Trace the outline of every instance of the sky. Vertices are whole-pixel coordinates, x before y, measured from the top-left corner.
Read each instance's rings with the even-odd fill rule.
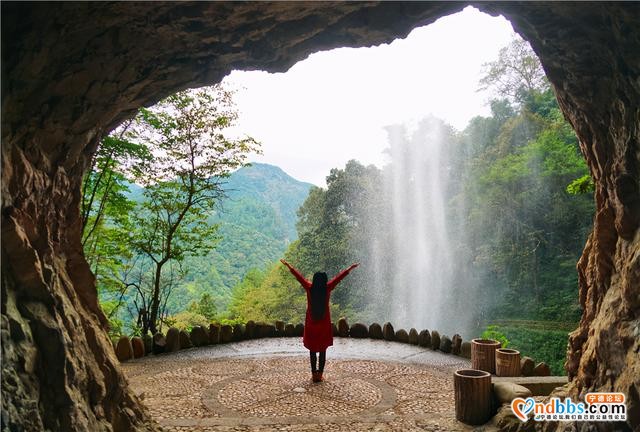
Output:
[[[331,168],[343,168],[348,160],[356,159],[365,164],[374,164],[381,167],[386,163],[385,149],[388,145],[385,126],[403,123],[410,125],[432,114],[462,131],[473,116],[489,114],[488,94],[477,91],[483,64],[497,59],[499,50],[508,44],[515,34],[509,22],[501,17],[494,18],[468,6],[462,12],[442,18],[428,26],[414,29],[406,39],[398,39],[389,44],[366,48],[342,48],[315,53],[291,67],[286,73],[271,74],[263,71],[234,71],[223,80],[223,85],[236,90],[235,100],[239,118],[233,133],[249,135],[262,143],[263,154],[251,156],[252,161],[277,165],[294,178],[325,187],[325,179]]]

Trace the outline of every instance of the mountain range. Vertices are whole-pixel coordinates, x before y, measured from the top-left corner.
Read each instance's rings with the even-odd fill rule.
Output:
[[[244,276],[249,269],[255,268],[262,269],[281,257],[289,244],[297,238],[296,227],[297,211],[306,198],[312,185],[295,179],[276,166],[260,163],[253,163],[232,173],[223,187],[228,197],[222,201],[219,209],[212,209],[209,218],[210,223],[219,225],[220,242],[206,256],[194,257],[187,257],[182,264],[188,271],[185,281],[174,289],[168,307],[170,314],[185,309],[191,301],[199,299],[203,293],[208,292],[214,296],[219,307],[225,307],[231,295],[232,289]]]

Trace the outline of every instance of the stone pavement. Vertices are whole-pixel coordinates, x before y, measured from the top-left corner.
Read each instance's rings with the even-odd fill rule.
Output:
[[[277,338],[256,340],[184,350],[171,354],[146,357],[128,362],[122,365],[136,394],[140,395],[156,421],[167,431],[388,431],[465,431],[471,428],[455,420],[453,389],[453,370],[470,367],[468,360],[415,346],[392,342],[363,339],[335,338],[333,347],[328,350],[324,382],[315,384],[310,381],[308,352],[302,345],[300,338]]]

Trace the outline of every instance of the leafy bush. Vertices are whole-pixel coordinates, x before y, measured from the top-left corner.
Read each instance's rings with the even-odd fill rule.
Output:
[[[497,333],[505,336],[510,341],[510,347],[519,350],[523,356],[528,356],[533,358],[536,362],[544,362],[548,364],[553,375],[565,375],[564,364],[566,356],[568,337],[568,330],[558,330],[563,327],[560,323],[539,321],[524,321],[519,325],[507,325],[505,326],[493,325],[488,326],[487,329],[494,328]]]
[[[595,187],[593,180],[590,175],[585,175],[581,177],[574,180],[566,187],[566,191],[570,194],[575,195],[587,193],[594,193]]]
[[[484,331],[482,332],[481,337],[485,339],[493,339],[501,343],[502,348],[505,348],[509,345],[509,341],[505,335],[498,330],[498,326],[494,325],[488,325]]]
[[[189,311],[184,311],[167,318],[165,321],[167,325],[171,327],[175,327],[181,330],[191,331],[192,328],[196,326],[203,326],[208,327],[210,321],[205,317],[197,313]]]
[[[124,329],[124,325],[123,320],[119,318],[117,314],[117,310],[120,306],[119,302],[113,301],[101,301],[100,305],[105,315],[108,319],[109,325],[108,333],[111,338],[117,338],[125,333]]]

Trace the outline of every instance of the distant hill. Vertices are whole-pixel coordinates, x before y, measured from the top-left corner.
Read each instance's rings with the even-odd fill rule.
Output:
[[[297,219],[296,212],[306,198],[312,185],[308,183],[297,181],[286,173],[279,167],[267,164],[254,163],[250,166],[242,168],[232,174],[224,188],[229,198],[223,206],[223,212],[219,215],[221,221],[231,223],[236,220],[233,214],[242,208],[241,202],[250,202],[261,203],[271,208],[275,213],[282,238],[288,243],[297,237],[295,226]]]
[[[182,265],[189,270],[187,278],[182,285],[175,288],[169,303],[171,312],[181,310],[194,300],[198,300],[203,292],[209,292],[216,297],[219,308],[226,306],[232,290],[250,268],[262,268],[281,257],[290,242],[294,241],[297,236],[295,226],[297,218],[296,213],[306,198],[312,185],[294,179],[278,167],[266,164],[254,163],[250,166],[239,169],[229,177],[224,189],[228,197],[222,203],[221,209],[212,210],[209,222],[220,224],[219,233],[222,238],[215,249],[207,256],[187,258]],[[132,189],[132,195],[141,193]]]

